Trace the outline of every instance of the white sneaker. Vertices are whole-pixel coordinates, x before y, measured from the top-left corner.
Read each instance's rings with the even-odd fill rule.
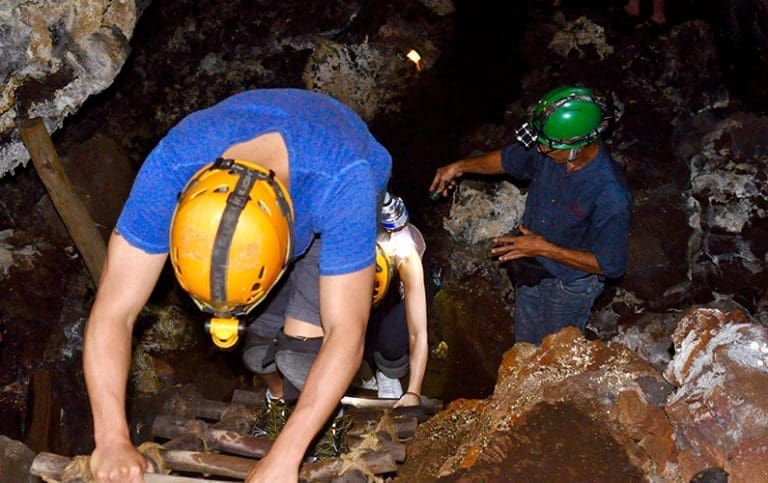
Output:
[[[376,378],[378,385],[378,398],[383,399],[399,399],[403,393],[402,387],[399,379],[388,377],[380,371],[376,371]]]
[[[376,377],[374,374],[370,379],[363,379],[361,387],[364,389],[368,390],[372,390],[374,391],[378,390],[378,386],[377,382]]]

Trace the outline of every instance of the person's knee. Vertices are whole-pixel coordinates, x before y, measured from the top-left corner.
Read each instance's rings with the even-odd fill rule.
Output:
[[[281,332],[277,338],[277,347],[275,361],[278,369],[283,376],[288,381],[300,391],[304,386],[308,373],[318,354],[322,345],[323,337],[318,337],[314,338],[296,337],[288,336]]]
[[[257,335],[249,334],[244,345],[242,353],[242,360],[245,366],[251,371],[258,374],[274,373],[277,369],[274,360],[274,355],[269,357],[270,352],[275,353],[269,350],[274,346],[274,339]]]
[[[388,377],[398,379],[405,376],[409,368],[409,359],[408,355],[404,355],[394,360],[385,358],[380,352],[374,352],[372,358],[375,364],[376,368]]]

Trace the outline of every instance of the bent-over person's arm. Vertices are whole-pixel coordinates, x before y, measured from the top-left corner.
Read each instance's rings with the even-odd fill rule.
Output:
[[[321,275],[319,281],[319,302],[324,335],[323,344],[317,357],[310,370],[296,407],[266,457],[259,462],[251,472],[247,481],[254,482],[297,481],[298,468],[311,441],[331,416],[360,366],[363,350],[364,337],[371,305],[375,267],[372,263],[366,268],[349,274],[326,276]]]
[[[415,246],[411,246],[409,250],[397,268],[400,279],[404,287],[404,299],[409,337],[409,379],[407,391],[395,406],[418,405],[420,400],[421,389],[426,369],[428,357],[427,324],[427,310],[426,291],[422,261],[420,256]]]
[[[91,471],[97,482],[141,482],[147,464],[131,444],[125,410],[125,399],[127,379],[131,357],[131,340],[134,321],[153,290],[168,254],[152,255],[132,246],[119,234],[113,233],[109,243],[104,267],[94,303],[86,326],[83,351],[84,372],[93,419],[95,448],[90,460]]]

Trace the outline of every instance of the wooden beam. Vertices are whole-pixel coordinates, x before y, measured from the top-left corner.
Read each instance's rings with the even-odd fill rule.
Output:
[[[172,450],[161,450],[158,455],[164,467],[173,471],[187,473],[199,473],[206,475],[239,479],[245,479],[251,469],[258,461],[253,459],[219,454]],[[341,458],[330,458],[301,465],[299,472],[299,478],[306,481],[327,481],[340,476],[342,471],[349,465]],[[60,482],[64,472],[71,458],[44,452],[37,455],[30,469],[30,473],[47,481]],[[398,467],[393,455],[387,449],[378,451],[368,451],[358,455],[355,461],[361,467],[374,474],[394,473]],[[144,473],[145,483],[182,483],[204,481],[193,477],[182,477],[150,473]]]
[[[62,166],[46,127],[41,118],[21,120],[18,127],[22,139],[29,153],[39,177],[45,186],[52,201],[57,211],[61,217],[92,278],[94,285],[98,285],[106,253],[106,246],[96,226],[81,200],[75,192]]]
[[[385,399],[351,396],[344,396],[341,400],[341,405],[350,406],[363,409],[393,409],[397,399]],[[429,413],[433,414],[443,409],[443,403],[441,400],[429,398],[425,396],[420,396],[420,406],[424,408]]]
[[[27,410],[30,422],[25,438],[26,445],[34,451],[56,451],[60,449],[60,419],[61,407],[53,389],[53,377],[49,370],[41,370],[33,373],[30,379],[27,401]]]
[[[162,415],[158,415],[155,419],[152,426],[152,435],[159,438],[174,439],[189,434],[194,434],[204,442],[204,447],[213,450],[217,450],[237,455],[255,458],[263,458],[269,451],[272,445],[272,441],[265,437],[256,437],[238,433],[234,431],[230,431],[213,428],[201,420],[186,420]]]
[[[64,475],[66,467],[71,462],[70,458],[45,452],[41,452],[36,456],[30,469],[30,473],[41,478],[49,482],[60,482],[64,483],[62,479]],[[232,483],[231,481],[227,482],[220,480],[214,480],[190,477],[178,476],[155,473],[144,473],[144,479],[145,483]]]

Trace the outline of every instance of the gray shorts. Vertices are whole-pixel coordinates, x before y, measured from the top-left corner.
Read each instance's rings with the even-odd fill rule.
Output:
[[[289,271],[276,287],[262,306],[257,308],[249,315],[248,326],[248,331],[263,337],[273,338],[284,325],[286,316],[321,327],[318,291],[320,241],[317,237],[310,246],[307,252],[295,261]]]
[[[315,238],[307,252],[295,261],[288,272],[270,294],[268,299],[248,316],[245,343],[243,347],[243,361],[250,370],[257,373],[275,372],[276,368],[272,360],[266,365],[262,363],[270,346],[274,344],[284,325],[286,316],[321,327],[318,292],[319,270],[319,256],[321,243],[319,238]]]

